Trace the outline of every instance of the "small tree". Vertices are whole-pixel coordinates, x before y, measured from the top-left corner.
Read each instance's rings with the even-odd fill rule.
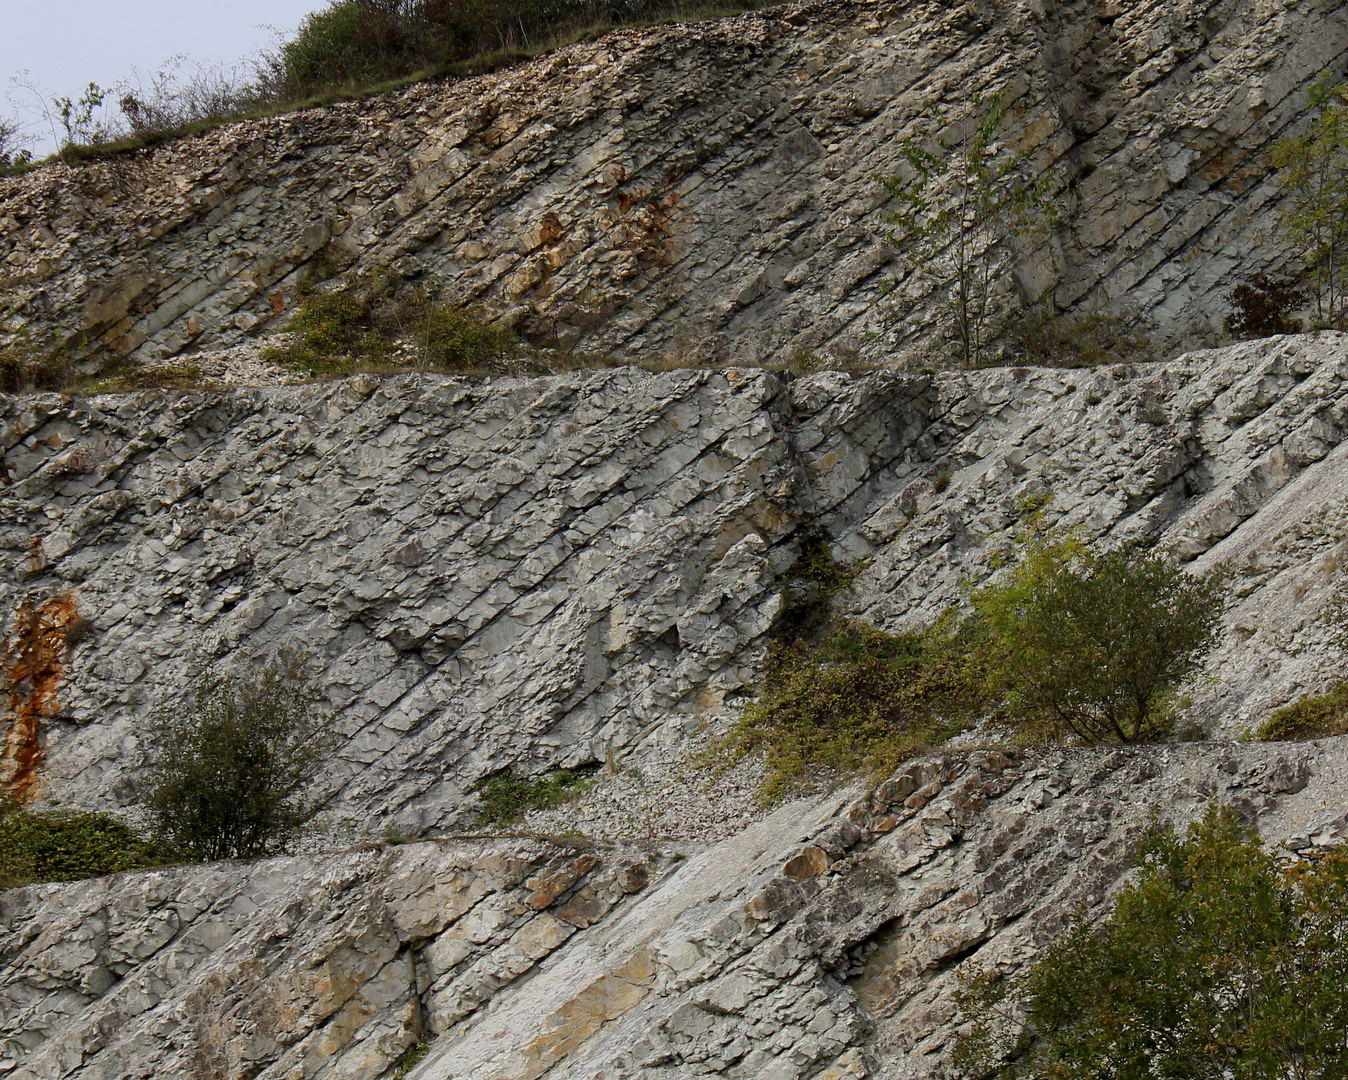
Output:
[[[286,850],[301,828],[318,810],[319,804],[303,797],[333,747],[330,713],[320,705],[320,691],[306,673],[305,659],[294,651],[283,651],[276,660],[232,680],[198,673],[191,708],[163,710],[150,727],[149,786],[144,801],[153,818],[159,840],[167,848],[199,860],[262,856]]]
[[[1343,1077],[1348,1066],[1348,934],[1344,934],[1344,913],[1348,908],[1348,856],[1337,850],[1317,860],[1283,866],[1232,813],[1214,808],[1182,838],[1170,826],[1154,829],[1139,847],[1139,877],[1121,891],[1110,917],[1095,927],[1083,915],[1021,978],[1006,979],[988,971],[967,979],[960,999],[966,1024],[955,1045],[956,1063],[967,1076],[1053,1080],[1123,1080],[1156,1076],[1192,1080],[1326,1080]]]
[[[1317,321],[1326,326],[1342,326],[1348,317],[1348,84],[1335,82],[1327,72],[1310,89],[1309,103],[1317,112],[1302,135],[1279,140],[1273,148],[1273,162],[1280,170],[1279,179],[1289,198],[1283,219],[1289,235],[1299,244],[1315,291]]]
[[[1038,736],[1072,736],[1086,743],[1134,742],[1162,737],[1170,729],[1170,699],[1178,685],[1198,668],[1215,643],[1226,600],[1223,574],[1192,576],[1161,556],[1115,552],[1100,556],[1075,540],[1052,542],[1035,541],[1006,579],[976,593],[973,605],[995,655],[993,680],[1007,691],[1007,722]]]
[[[991,338],[996,293],[1015,265],[1014,238],[1045,232],[1053,226],[1057,214],[1049,196],[1052,176],[1034,182],[1022,174],[1026,153],[1004,155],[994,138],[1007,112],[1000,93],[987,101],[985,110],[973,132],[953,145],[921,128],[901,144],[911,175],[879,179],[901,208],[885,216],[891,241],[911,267],[946,292],[964,366],[980,363]],[[975,96],[975,108],[984,104]]]

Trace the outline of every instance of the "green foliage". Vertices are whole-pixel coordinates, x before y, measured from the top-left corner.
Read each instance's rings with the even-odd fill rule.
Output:
[[[306,16],[292,39],[282,44],[280,54],[286,80],[294,88],[318,87],[350,82],[386,74],[392,61],[385,36],[377,33],[381,22],[378,6],[355,0],[342,0]]]
[[[0,175],[26,168],[32,162],[32,154],[24,145],[27,140],[16,122],[0,116]]]
[[[192,706],[167,709],[154,716],[149,729],[148,785],[144,798],[163,848],[194,860],[265,856],[286,850],[319,807],[304,796],[334,746],[330,714],[320,705],[320,692],[307,673],[303,656],[286,650],[272,662],[228,680],[202,668],[195,672]]]
[[[1230,812],[1213,808],[1182,838],[1170,827],[1154,828],[1139,847],[1139,876],[1121,891],[1108,921],[1093,927],[1082,914],[1023,977],[1006,980],[989,971],[966,979],[961,1002],[967,1024],[956,1043],[955,1061],[967,1076],[1056,1080],[1141,1080],[1158,1076],[1182,1080],[1272,1080],[1276,1078],[1341,1078],[1348,1063],[1348,997],[1341,992],[1348,975],[1348,937],[1343,933],[1348,900],[1348,855],[1338,850],[1316,860],[1282,866]]]
[[[981,364],[992,338],[997,295],[1015,265],[1015,240],[1043,233],[1052,227],[1057,217],[1050,195],[1053,176],[1036,181],[1022,175],[1027,153],[1006,154],[995,139],[1008,110],[1000,93],[983,102],[975,95],[973,107],[983,109],[981,118],[965,120],[966,134],[952,144],[923,127],[900,145],[907,164],[907,175],[879,179],[900,208],[884,217],[891,241],[913,270],[930,279],[946,293],[964,366]]]
[[[1304,696],[1295,702],[1274,711],[1255,731],[1254,738],[1261,741],[1273,741],[1320,738],[1348,734],[1348,679],[1334,684],[1322,694]]]
[[[585,30],[651,21],[674,16],[722,14],[741,9],[724,3],[683,0],[472,0],[338,0],[305,18],[295,36],[281,47],[277,61],[286,86],[295,94],[331,87],[404,77],[419,71],[442,71],[500,54],[516,60]]]
[[[0,797],[0,889],[36,882],[63,882],[128,870],[144,865],[151,859],[151,849],[124,822],[104,813],[57,809],[35,810],[22,807],[7,797]]]
[[[1288,234],[1300,247],[1315,293],[1317,320],[1321,325],[1343,328],[1348,317],[1348,84],[1336,83],[1328,72],[1319,78],[1309,93],[1309,105],[1315,112],[1304,134],[1279,140],[1273,148],[1272,163],[1280,169],[1279,179],[1288,197],[1283,220]]]
[[[494,362],[517,355],[520,343],[507,329],[485,324],[464,311],[431,299],[426,288],[418,283],[406,287],[395,273],[366,273],[337,288],[309,290],[290,323],[291,345],[264,350],[264,358],[314,375],[327,376],[346,374],[358,366],[391,366],[461,372],[486,369]]]
[[[1006,721],[1027,737],[1037,739],[1070,736],[1086,743],[1136,742],[1164,737],[1172,726],[1171,698],[1178,685],[1198,668],[1215,643],[1226,602],[1225,578],[1219,572],[1197,577],[1159,556],[1118,551],[1100,556],[1071,538],[1058,540],[1035,539],[1006,578],[975,593],[973,604],[987,650],[994,683],[1005,691]]]
[[[1118,317],[1101,313],[1069,316],[1041,310],[1012,322],[1010,332],[1013,341],[1028,362],[1037,365],[1066,368],[1082,368],[1122,362],[1146,362],[1154,359],[1152,343],[1145,334],[1131,328]]]
[[[393,1080],[401,1080],[408,1075],[417,1064],[425,1057],[429,1050],[429,1044],[421,1041],[407,1048],[399,1057],[394,1065]]]
[[[477,822],[482,825],[502,826],[518,822],[528,811],[546,809],[574,800],[592,787],[599,763],[593,763],[575,767],[554,770],[538,778],[522,779],[505,770],[486,777],[473,786],[473,790],[481,797],[481,807]]]
[[[767,668],[759,697],[747,706],[726,743],[731,761],[764,750],[769,774],[761,796],[768,802],[781,798],[808,770],[822,766],[842,772],[889,773],[920,748],[940,743],[958,732],[988,704],[978,689],[984,682],[979,650],[951,616],[922,632],[890,634],[855,619],[834,619],[822,631],[809,636],[779,638],[770,644]]]

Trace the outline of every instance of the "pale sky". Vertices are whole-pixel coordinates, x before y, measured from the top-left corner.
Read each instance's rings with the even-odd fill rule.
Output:
[[[8,79],[26,68],[48,94],[78,98],[90,80],[107,87],[126,78],[133,67],[150,74],[174,54],[187,54],[194,61],[231,64],[273,43],[274,38],[266,23],[287,34],[295,29],[305,14],[328,6],[325,0],[217,0],[205,3],[194,0],[0,0],[0,113],[34,125],[40,124],[33,94],[12,88]],[[33,125],[31,133],[44,139],[40,151],[50,150],[51,134]]]

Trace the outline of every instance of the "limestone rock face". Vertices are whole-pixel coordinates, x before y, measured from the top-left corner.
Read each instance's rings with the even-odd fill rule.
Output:
[[[471,820],[477,780],[506,766],[523,775],[594,761],[622,773],[659,754],[676,758],[698,724],[734,713],[725,697],[754,683],[801,535],[824,529],[839,556],[867,561],[837,605],[889,628],[928,622],[1008,558],[1030,508],[1107,546],[1141,539],[1201,568],[1229,564],[1236,594],[1221,648],[1192,690],[1191,720],[1213,733],[1234,734],[1338,670],[1331,611],[1342,589],[1348,494],[1348,335],[1326,333],[1254,342],[1148,366],[1077,371],[1006,369],[938,375],[825,373],[794,381],[760,371],[606,371],[484,383],[415,376],[224,392],[12,399],[0,406],[7,483],[0,498],[7,687],[3,777],[25,794],[111,808],[130,802],[142,728],[155,708],[178,701],[199,664],[227,673],[291,645],[310,652],[337,716],[342,745],[323,780],[332,824],[418,835]]]
[[[1053,237],[1022,252],[1017,289],[1066,311],[1115,310],[1153,334],[1162,348],[1203,342],[1220,330],[1226,295],[1241,277],[1294,264],[1278,236],[1279,194],[1266,156],[1272,141],[1299,128],[1309,83],[1323,70],[1344,71],[1348,29],[1339,0],[1085,0],[948,3],[944,0],[826,0],[705,23],[617,32],[497,74],[252,122],[100,162],[49,166],[0,184],[0,340],[24,331],[37,341],[60,332],[93,362],[112,354],[144,361],[234,344],[286,320],[304,277],[392,266],[439,281],[451,299],[484,307],[537,341],[643,359],[698,351],[730,361],[807,348],[874,359],[945,354],[943,300],[897,262],[881,222],[886,196],[876,178],[901,172],[903,141],[939,102],[944,135],[956,139],[978,113],[973,96],[1006,95],[1005,153],[1027,152],[1029,171],[1052,177],[1059,220]]]
[[[318,856],[164,870],[67,885],[16,889],[0,896],[0,1071],[16,1080],[154,1076],[273,1079],[390,1077],[408,1049],[428,1043],[409,1080],[734,1078],[918,1080],[946,1076],[957,975],[965,963],[1014,971],[1032,958],[1079,907],[1101,914],[1124,877],[1131,847],[1156,813],[1183,824],[1215,798],[1239,809],[1270,841],[1305,850],[1340,842],[1348,830],[1348,738],[1296,745],[1198,744],[1116,750],[945,753],[918,759],[867,797],[849,791],[787,806],[733,838],[701,849],[578,847],[534,840],[444,841]]]

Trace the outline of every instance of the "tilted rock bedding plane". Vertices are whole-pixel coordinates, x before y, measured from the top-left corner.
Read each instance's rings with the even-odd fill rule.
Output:
[[[194,663],[234,672],[296,644],[310,655],[341,738],[317,785],[326,809],[299,854],[175,867],[0,892],[0,1075],[18,1080],[166,1077],[382,1080],[420,1046],[407,1080],[903,1080],[956,1075],[950,1062],[960,967],[969,958],[1019,971],[1079,909],[1105,914],[1155,813],[1183,824],[1215,800],[1236,807],[1270,844],[1319,850],[1348,837],[1348,736],[1289,744],[1239,741],[1273,709],[1328,685],[1341,665],[1332,618],[1348,564],[1348,334],[1329,330],[1226,344],[1227,295],[1241,279],[1295,269],[1269,148],[1305,120],[1307,88],[1322,71],[1348,71],[1348,9],[1333,0],[941,3],[826,0],[700,23],[615,31],[497,73],[232,125],[137,152],[0,179],[0,343],[61,335],[83,368],[257,354],[321,263],[337,282],[388,266],[424,276],[538,344],[632,363],[542,376],[356,375],[318,383],[0,398],[0,585],[6,694],[0,781],[23,799],[132,815],[149,719],[187,694]],[[713,778],[706,756],[758,682],[804,537],[822,536],[857,572],[832,605],[890,631],[924,627],[1007,560],[1031,507],[1106,549],[1140,541],[1200,571],[1226,566],[1233,594],[1219,644],[1185,692],[1203,741],[1111,748],[934,748],[872,788],[856,780],[762,809],[756,759]],[[1112,313],[1147,333],[1162,360],[1078,368],[945,369],[941,300],[903,267],[880,221],[903,146],[934,102],[1001,90],[1026,165],[1054,184],[1058,224],[1021,251],[1016,289],[1070,314]],[[480,782],[506,769],[530,776],[596,765],[594,787],[566,806],[530,814],[518,835],[479,836]],[[869,367],[794,375],[759,365],[802,349]]]

